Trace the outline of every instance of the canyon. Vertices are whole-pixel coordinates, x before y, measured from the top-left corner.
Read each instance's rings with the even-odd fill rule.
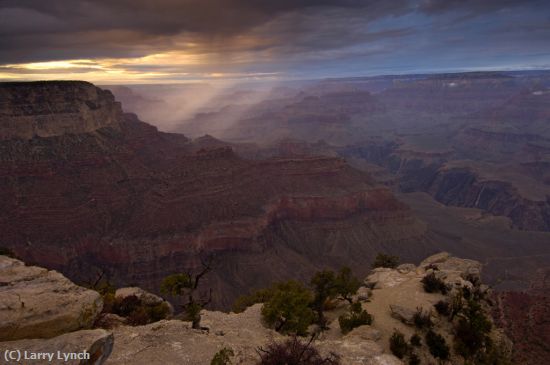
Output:
[[[426,227],[387,188],[377,184],[364,172],[354,169],[339,157],[310,156],[250,160],[239,157],[229,145],[207,138],[191,140],[182,135],[161,132],[122,110],[111,94],[85,82],[51,82],[34,84],[1,84],[2,94],[13,95],[2,104],[1,130],[10,130],[12,124],[28,125],[23,132],[4,133],[0,145],[0,199],[5,203],[0,218],[1,244],[28,262],[60,270],[77,282],[94,282],[96,275],[104,275],[117,286],[135,283],[157,293],[161,280],[169,274],[201,268],[201,259],[213,258],[216,271],[205,280],[214,290],[213,307],[227,308],[238,295],[271,282],[289,277],[304,278],[319,268],[349,265],[361,275],[368,270],[362,263],[373,258],[378,251],[394,252],[409,260],[415,260],[436,249],[435,242],[427,236]],[[72,106],[50,107],[59,100],[68,100]],[[36,124],[26,122],[35,115]],[[67,127],[68,120],[79,126]]]
[[[544,342],[548,331],[544,324],[548,301],[545,269],[550,265],[550,166],[548,118],[548,77],[482,73],[474,74],[328,80],[292,84],[287,88],[277,88],[260,102],[253,92],[233,91],[214,98],[225,106],[206,105],[188,121],[148,124],[129,111],[147,111],[146,115],[155,115],[156,108],[170,109],[170,99],[153,98],[154,93],[140,95],[142,88],[112,88],[130,104],[129,108],[109,91],[81,81],[0,83],[0,198],[4,208],[0,213],[0,248],[7,249],[26,262],[59,271],[78,284],[89,285],[102,277],[117,287],[138,286],[158,295],[161,279],[175,272],[198,272],[207,260],[214,270],[204,277],[203,286],[212,290],[211,309],[229,310],[236,297],[276,281],[292,278],[305,281],[318,270],[348,266],[359,276],[366,276],[378,251],[398,255],[403,261],[417,264],[426,256],[442,250],[484,263],[483,280],[496,289],[494,318],[518,346],[516,358],[533,365],[548,354],[537,338],[517,333],[540,333]],[[179,87],[153,88],[168,93]],[[101,332],[102,344],[109,341]],[[177,298],[167,298],[177,305]]]

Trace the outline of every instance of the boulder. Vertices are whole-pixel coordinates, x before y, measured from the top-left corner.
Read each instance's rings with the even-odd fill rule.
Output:
[[[369,362],[366,363],[369,365],[402,365],[404,364],[401,360],[394,356],[390,354],[382,354],[372,358]]]
[[[413,310],[399,305],[394,304],[390,304],[390,308],[391,316],[395,318],[408,325],[413,325],[414,323],[414,316],[417,310]]]
[[[125,298],[131,296],[135,296],[139,298],[144,305],[150,306],[154,306],[159,304],[164,303],[169,306],[170,315],[173,315],[174,311],[173,307],[171,304],[161,297],[146,291],[138,287],[126,287],[117,289],[115,293],[115,297],[120,298]]]
[[[450,256],[451,255],[447,252],[443,252],[430,256],[422,261],[419,266],[423,268],[430,265],[440,263],[446,261]]]
[[[402,264],[396,267],[397,271],[403,274],[407,274],[407,273],[415,271],[417,268],[414,264],[406,263],[407,264]]]
[[[324,356],[334,353],[338,354],[340,357],[341,364],[346,365],[356,365],[368,363],[370,361],[375,357],[381,355],[383,351],[382,347],[374,341],[365,340],[359,337],[352,336],[352,337],[347,336],[339,340],[331,340],[315,342],[315,345]]]
[[[114,339],[112,333],[106,331],[101,329],[83,330],[69,333],[48,339],[27,339],[0,343],[0,349],[8,351],[13,351],[18,350],[22,357],[26,354],[27,358],[25,361],[16,361],[23,364],[30,363],[38,365],[43,364],[63,364],[76,365],[80,364],[95,365],[100,365],[104,363],[109,356],[113,348]],[[37,360],[28,358],[33,354],[46,354],[44,358]]]
[[[96,327],[107,329],[112,329],[125,324],[126,323],[126,319],[125,318],[113,313],[102,313],[98,318],[96,321],[95,326]]]
[[[93,325],[103,306],[102,297],[96,292],[76,285],[61,274],[57,272],[33,266],[27,266],[21,261],[4,256],[0,256],[0,341],[16,340],[26,338],[51,338],[67,332],[89,328]]]
[[[405,281],[408,280],[407,276],[398,272],[399,271],[389,268],[375,268],[371,273],[365,280],[365,285],[372,288],[377,289],[392,287],[396,286]]]
[[[372,290],[366,287],[362,286],[357,291],[355,295],[355,299],[359,301],[368,301],[369,299],[372,295]]]
[[[364,340],[373,341],[378,341],[381,339],[381,335],[380,331],[368,325],[365,325],[355,328],[347,334],[344,338],[358,337]]]

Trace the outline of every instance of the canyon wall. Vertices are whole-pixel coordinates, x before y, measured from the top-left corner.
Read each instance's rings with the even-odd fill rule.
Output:
[[[191,141],[182,135],[162,133],[131,114],[122,114],[119,106],[108,93],[86,83],[3,84],[0,88],[15,101],[22,90],[24,100],[36,99],[44,102],[26,104],[26,119],[8,119],[13,123],[26,124],[35,115],[38,121],[33,133],[24,133],[18,128],[6,133],[0,143],[0,197],[5,207],[0,213],[0,246],[9,248],[26,261],[58,269],[79,282],[93,281],[101,272],[118,286],[137,284],[156,293],[163,277],[175,272],[200,269],[202,259],[213,258],[214,272],[207,278],[206,285],[215,288],[214,306],[227,308],[239,294],[284,278],[306,278],[319,268],[349,265],[362,275],[369,269],[362,264],[372,259],[379,250],[398,253],[407,259],[416,260],[437,249],[425,235],[426,226],[411,216],[408,207],[396,200],[389,190],[373,183],[368,174],[352,168],[339,158],[326,157],[276,158],[261,160],[246,160],[237,156],[230,147],[220,142]],[[94,99],[104,115],[79,112]],[[44,105],[55,105],[60,99],[64,104],[46,112]],[[66,129],[70,119],[74,125],[70,131]]]

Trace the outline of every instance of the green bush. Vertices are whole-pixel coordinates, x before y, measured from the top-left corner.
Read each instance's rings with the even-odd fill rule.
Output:
[[[444,338],[440,335],[431,330],[429,330],[426,335],[425,340],[431,354],[436,358],[443,360],[447,360],[450,355],[450,350]]]
[[[230,357],[234,357],[234,351],[230,348],[225,347],[216,353],[211,361],[210,365],[230,365],[231,363]]]
[[[402,359],[410,352],[410,348],[405,339],[404,335],[400,332],[396,330],[392,335],[389,340],[390,344],[390,349],[393,354],[400,359]]]
[[[314,291],[315,296],[312,305],[317,314],[317,322],[323,330],[326,328],[326,322],[323,311],[324,311],[328,301],[337,297],[340,297],[352,304],[352,298],[359,288],[361,284],[360,280],[353,276],[350,267],[342,267],[337,274],[330,270],[324,270],[316,273],[311,279],[310,284]]]
[[[450,303],[444,300],[441,300],[434,304],[434,306],[437,312],[441,315],[445,316],[449,316],[451,312]]]
[[[210,260],[204,261],[201,258],[202,270],[198,273],[194,274],[188,273],[178,273],[167,276],[163,280],[160,288],[162,293],[176,297],[180,297],[185,301],[181,305],[185,316],[184,319],[192,322],[192,329],[201,329],[200,323],[201,319],[201,310],[212,301],[212,291],[210,291],[208,296],[203,296],[199,290],[199,282],[207,273],[211,271]]]
[[[430,314],[429,312],[424,312],[422,308],[418,308],[413,316],[413,320],[414,324],[418,329],[431,328],[433,325]]]
[[[270,327],[283,334],[292,334],[303,335],[307,334],[307,328],[315,321],[315,314],[310,307],[313,301],[313,296],[310,290],[297,281],[291,280],[289,281],[277,284],[271,297],[263,306],[261,311],[264,322]]]
[[[399,264],[399,257],[397,256],[382,253],[378,253],[373,263],[372,264],[372,268],[376,268],[380,267],[387,268],[396,268]]]
[[[126,318],[128,324],[135,326],[138,325],[142,325],[155,322],[167,318],[170,312],[169,306],[166,302],[162,302],[155,305],[146,305],[138,296],[133,295],[122,298],[120,297],[115,297],[111,305],[111,309],[109,313],[113,313]]]
[[[488,335],[492,328],[492,324],[483,311],[480,304],[472,300],[470,300],[460,313],[460,317],[455,327],[455,350],[462,356],[467,359],[472,358],[482,350],[487,350],[491,345]]]
[[[322,329],[327,329],[326,320],[323,312],[325,309],[326,304],[328,300],[334,298],[338,294],[338,290],[336,280],[336,276],[334,272],[330,270],[324,270],[316,273],[311,279],[310,284],[314,292],[314,297],[312,305],[317,314],[317,322]]]
[[[416,333],[412,335],[410,339],[410,344],[415,347],[420,347],[421,345],[421,337],[417,334]]]
[[[327,357],[322,357],[317,349],[311,345],[311,341],[306,343],[301,341],[295,336],[294,336],[281,343],[272,342],[265,348],[259,348],[258,352],[260,356],[260,360],[259,365],[340,365],[339,357],[336,354],[332,353]]]
[[[423,277],[422,282],[425,291],[429,293],[435,293],[439,292],[445,295],[448,291],[448,289],[445,283],[440,279],[439,279],[433,272]]]
[[[411,365],[420,365],[421,362],[420,359],[417,354],[413,353],[411,353],[409,357],[409,361],[408,364]]]
[[[336,287],[336,293],[351,304],[352,304],[352,296],[356,294],[357,291],[361,285],[361,281],[359,279],[352,275],[352,270],[348,267],[342,267],[338,273],[335,279]]]
[[[347,334],[353,329],[360,326],[364,325],[368,325],[372,324],[373,318],[366,310],[362,309],[361,303],[357,302],[351,304],[349,312],[340,316],[338,319],[341,331],[343,334]]]

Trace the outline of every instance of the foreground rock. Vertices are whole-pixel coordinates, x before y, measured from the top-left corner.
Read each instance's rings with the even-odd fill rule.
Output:
[[[6,342],[0,344],[1,350],[19,350],[24,357],[26,352],[27,360],[19,362],[23,364],[29,363],[36,364],[62,364],[75,365],[79,364],[94,365],[100,365],[104,363],[112,351],[114,339],[112,334],[104,330],[98,329],[93,330],[82,330],[58,336],[47,340],[41,339],[30,339]],[[30,358],[31,354],[46,354],[45,358],[37,360]]]
[[[193,330],[190,323],[175,320],[163,321],[141,327],[131,327],[123,326],[114,330],[116,345],[107,364],[132,364],[137,363],[160,364],[208,364],[216,352],[225,347],[232,348],[235,355],[232,359],[232,364],[257,364],[258,358],[257,349],[273,341],[284,341],[285,337],[274,331],[263,327],[261,319],[261,304],[256,304],[240,314],[228,314],[220,312],[204,312],[201,324],[210,330]],[[378,338],[376,331],[362,331],[356,330],[347,335],[332,339],[314,341],[314,345],[325,355],[333,352],[341,356],[342,365],[361,365],[403,364],[392,355],[385,353],[383,349],[374,339]]]
[[[21,261],[4,256],[0,256],[0,341],[16,340],[26,338],[50,338],[68,332],[91,327],[104,306],[99,293],[76,285],[57,272],[34,266],[27,266]]]

